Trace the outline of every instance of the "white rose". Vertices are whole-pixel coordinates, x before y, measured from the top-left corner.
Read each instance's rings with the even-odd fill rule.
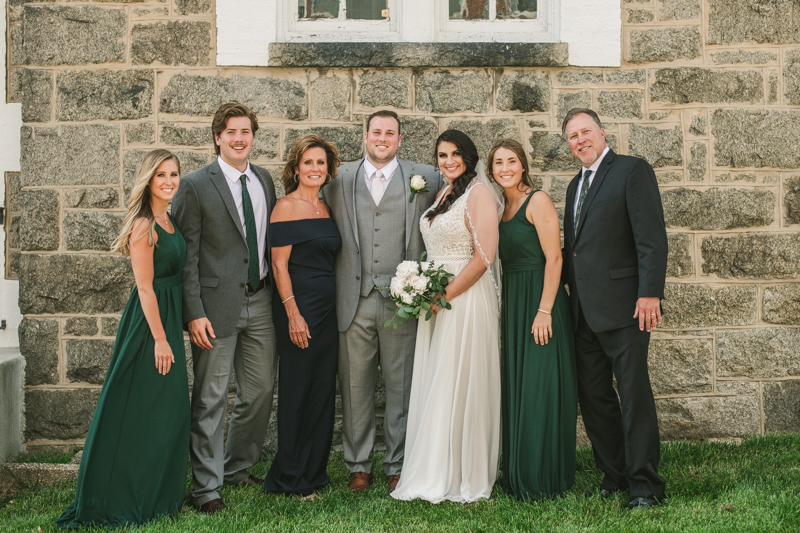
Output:
[[[404,304],[411,304],[413,300],[413,299],[412,295],[406,292],[404,292],[400,297]]]
[[[392,279],[390,286],[390,291],[392,295],[396,297],[403,293],[404,286],[405,286],[402,280],[396,277]]]
[[[411,177],[410,184],[412,188],[416,190],[420,190],[426,187],[426,181],[424,177],[420,175],[415,175]]]
[[[426,276],[418,276],[411,280],[411,285],[414,289],[416,291],[420,294],[424,292],[427,288],[427,285],[430,279]]]
[[[409,278],[418,274],[418,265],[416,261],[403,261],[398,265],[396,273],[396,277],[401,278],[404,282],[409,279]]]

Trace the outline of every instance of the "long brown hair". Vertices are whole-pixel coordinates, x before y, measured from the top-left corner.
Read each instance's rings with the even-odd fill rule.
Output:
[[[479,161],[479,157],[477,149],[473,141],[464,133],[458,130],[446,130],[436,139],[434,154],[435,165],[438,167],[438,146],[443,142],[450,142],[456,146],[461,156],[466,168],[465,172],[450,183],[452,188],[441,201],[436,208],[430,210],[425,216],[430,222],[437,216],[448,211],[453,203],[464,193],[472,180],[477,174],[475,169]]]
[[[287,195],[298,188],[298,182],[294,180],[295,173],[295,169],[299,166],[303,156],[307,150],[318,147],[324,149],[326,153],[328,172],[332,180],[336,179],[340,162],[338,151],[335,145],[329,142],[320,136],[314,134],[310,134],[300,138],[292,145],[287,156],[287,161],[282,172],[281,179],[283,183],[285,192]]]
[[[522,190],[520,186],[528,187],[532,189],[535,189],[529,170],[529,163],[523,146],[516,140],[508,138],[502,138],[495,141],[489,153],[487,165],[488,168],[487,173],[491,180],[496,182],[493,172],[493,163],[496,152],[502,148],[508,149],[515,153],[520,161],[523,168],[521,182],[516,186]]]

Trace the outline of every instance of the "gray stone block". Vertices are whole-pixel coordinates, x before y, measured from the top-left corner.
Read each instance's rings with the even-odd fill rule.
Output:
[[[119,324],[119,319],[112,317],[101,317],[101,335],[106,336],[116,336]]]
[[[530,142],[532,150],[530,153],[532,167],[545,172],[554,171],[577,171],[580,167],[580,163],[578,163],[572,155],[567,141],[559,134],[545,132],[535,131],[530,134]]]
[[[659,421],[660,439],[665,440],[724,438],[742,438],[760,432],[760,411],[757,393],[739,396],[680,398],[669,398],[655,400]]]
[[[645,70],[613,70],[605,73],[607,84],[624,85],[641,85],[645,84],[647,76]]]
[[[616,118],[642,118],[642,113],[643,93],[640,91],[599,91],[598,98],[598,114],[603,117]]]
[[[574,108],[592,108],[592,100],[591,91],[587,90],[583,90],[578,92],[567,92],[559,91],[557,94],[557,101],[558,117],[562,119],[568,111]]]
[[[97,208],[102,209],[117,208],[121,207],[119,197],[119,190],[116,188],[87,188],[83,189],[68,189],[64,191],[63,203],[65,208]]]
[[[65,125],[56,127],[22,127],[21,132],[21,182],[24,187],[37,186],[101,185],[119,183],[120,167],[119,161],[120,137],[119,125]],[[96,154],[98,157],[86,157],[86,154]]]
[[[10,65],[21,65],[27,63],[24,42],[23,24],[15,24],[10,27],[8,31],[7,43],[9,50]],[[9,5],[9,23],[17,22],[22,20],[22,14],[25,6],[20,6],[16,9]],[[9,94],[13,94],[14,91],[9,90]]]
[[[487,161],[488,154],[492,146],[497,139],[504,138],[511,138],[521,142],[522,140],[520,129],[518,123],[512,119],[491,119],[485,122],[478,120],[454,120],[447,124],[447,129],[452,129],[459,130],[468,135],[475,144],[481,160]]]
[[[6,463],[0,469],[0,490],[18,491],[32,486],[36,487],[54,485],[73,484],[77,481],[79,470],[79,464],[20,463]]]
[[[722,377],[773,378],[780,378],[792,376],[800,376],[800,353],[797,349],[800,339],[800,330],[792,328],[759,328],[761,329],[725,330],[717,332],[716,354],[717,358],[717,376]]]
[[[23,10],[22,39],[25,64],[46,66],[55,65],[79,65],[117,62],[121,63],[125,61],[125,36],[127,28],[127,16],[124,9],[104,8],[92,6],[71,7],[67,6],[34,6],[26,5]]]
[[[667,283],[665,289],[665,297],[663,303],[663,327],[671,329],[682,329],[724,326],[739,326],[755,324],[757,315],[758,293],[755,285],[739,285],[717,288],[699,284]]]
[[[670,129],[663,129],[652,126],[641,126],[637,124],[631,124],[628,131],[628,151],[629,155],[640,157],[648,161],[654,168],[683,165],[682,149],[683,145],[683,137],[680,125]]]
[[[796,278],[800,275],[800,234],[765,234],[756,233],[728,236],[713,236],[703,239],[701,247],[703,262],[703,273],[707,275],[712,274],[725,278],[779,279]]]
[[[437,124],[434,121],[424,118],[400,117],[402,140],[401,146],[398,150],[398,156],[402,159],[419,163],[430,164],[435,164],[433,155],[435,148],[434,144],[439,133]]]
[[[713,181],[717,183],[728,183],[739,182],[756,183],[757,177],[755,173],[737,173],[733,174],[729,173],[721,173],[713,175]]]
[[[58,249],[60,242],[59,219],[59,192],[51,189],[34,189],[32,190],[23,190],[20,196],[21,215],[20,220],[20,247],[22,251],[52,251]]]
[[[155,141],[155,131],[152,123],[146,122],[147,123],[131,124],[126,124],[124,127],[126,142],[126,144],[153,144]]]
[[[688,277],[694,274],[694,270],[692,248],[692,239],[691,235],[670,233],[668,236],[668,251],[667,276],[672,277],[683,278]]]
[[[237,101],[246,105],[258,114],[296,120],[304,120],[308,118],[308,110],[306,90],[300,83],[276,77],[265,77],[233,76],[229,78],[218,76],[201,76],[178,74],[170,78],[167,84],[160,92],[160,112],[165,113],[196,116],[212,116],[221,104],[230,101]]]
[[[21,88],[22,118],[23,122],[47,122],[51,120],[52,108],[52,98],[53,76],[50,71],[29,69],[15,69],[15,74],[20,77],[19,82]]]
[[[632,63],[646,63],[667,62],[682,59],[690,60],[701,56],[701,36],[698,28],[694,26],[687,27],[634,30],[630,31],[628,61]]]
[[[765,51],[729,50],[724,50],[711,55],[713,64],[736,64],[747,63],[753,65],[765,64],[770,62],[777,61],[777,55],[771,52]]]
[[[95,336],[98,332],[98,328],[97,319],[93,317],[71,317],[66,319],[64,326],[64,334],[76,336]]]
[[[774,71],[770,71],[768,79],[769,88],[768,99],[768,103],[773,104],[778,102],[779,85],[780,83],[778,72]]]
[[[711,339],[653,339],[650,343],[648,357],[648,367],[654,395],[708,393],[712,392],[713,386],[712,370],[713,364],[713,348]]]
[[[738,168],[745,167],[771,167],[793,169],[800,168],[800,151],[786,148],[800,143],[800,110],[781,111],[740,109],[716,109],[711,116],[712,134],[715,138],[714,149],[714,158],[717,166]]]
[[[175,0],[175,9],[176,13],[183,15],[198,14],[210,12],[212,8],[212,4],[211,0]]]
[[[251,158],[256,159],[262,158],[273,159],[278,157],[279,149],[278,145],[281,131],[280,126],[268,126],[259,128],[254,140],[253,147],[251,154]]]
[[[5,462],[11,460],[24,451],[23,428],[23,405],[24,389],[23,376],[25,372],[25,361],[17,348],[0,348],[0,411],[3,415],[0,419],[0,490],[7,490],[8,483],[3,481],[3,476],[7,479]]]
[[[86,70],[84,71],[65,71],[58,74],[56,80],[56,116],[58,120],[66,121],[112,120],[145,118],[151,114],[154,86],[154,73],[150,70]]]
[[[701,13],[700,4],[699,0],[659,0],[660,7],[659,12],[659,21],[688,20],[699,18]]]
[[[125,214],[93,211],[68,211],[64,218],[64,240],[66,249],[75,251],[84,250],[110,251],[113,243],[119,235]]]
[[[58,354],[59,348],[59,330],[58,321],[53,319],[36,319],[24,317],[19,326],[20,351],[25,359],[25,383],[28,386],[59,384]]]
[[[567,189],[572,178],[564,178],[556,176],[551,176],[550,185],[548,192],[553,202],[558,203],[565,202]]]
[[[765,423],[764,428],[766,432],[790,432],[795,433],[800,432],[800,381],[770,382],[763,384],[763,392]]]
[[[119,256],[90,254],[48,255],[25,254],[20,257],[20,309],[23,314],[96,314],[121,313],[134,286],[129,258]]]
[[[723,230],[761,226],[768,226],[774,222],[777,199],[773,190],[733,188],[713,188],[705,190],[698,190],[681,187],[664,191],[661,193],[667,227],[683,227],[695,230]]]
[[[26,440],[36,440],[40,439],[59,440],[84,439],[86,435],[99,398],[100,388],[86,389],[27,390],[25,395],[26,417],[26,426],[25,430]]]
[[[131,62],[135,65],[147,65],[155,63],[166,65],[208,66],[212,64],[211,55],[212,46],[211,37],[213,29],[211,21],[198,21],[174,21],[137,24],[133,25],[131,32]]]
[[[705,136],[707,133],[707,120],[705,116],[694,115],[691,119],[690,127],[689,132],[694,135],[699,136]]]
[[[401,70],[372,70],[365,72],[359,76],[357,97],[360,105],[367,107],[379,107],[390,106],[401,109],[410,108],[410,91],[412,80],[412,72]]]
[[[467,67],[489,68],[494,67],[547,67],[568,66],[568,43],[505,43],[493,42],[453,43],[373,42],[341,42],[298,43],[269,43],[269,66],[293,68],[301,67],[324,68],[343,67],[354,68]]]
[[[20,210],[20,196],[22,188],[21,185],[19,172],[5,172],[5,208],[10,212],[15,212]]]
[[[654,13],[650,10],[636,9],[628,9],[627,12],[628,17],[626,22],[629,24],[640,24],[647,23],[653,21],[654,17]]]
[[[99,385],[103,383],[112,356],[115,340],[101,340],[66,340],[67,377],[70,382],[82,382]]]
[[[173,152],[178,158],[181,164],[181,172],[183,176],[201,168],[213,162],[216,157],[212,151],[202,152],[183,150],[177,150]]]
[[[524,113],[537,112],[547,112],[550,108],[550,82],[548,73],[535,71],[504,71],[500,78],[497,94],[497,108],[501,111],[519,111]]]
[[[19,228],[21,216],[17,215],[10,216],[6,215],[8,220],[10,220],[6,229],[7,232],[6,237],[6,245],[9,250],[19,250],[20,246]]]
[[[348,118],[348,109],[350,101],[350,95],[351,83],[349,78],[335,75],[329,75],[315,79],[311,84],[311,90],[313,106],[313,115],[315,119],[329,119],[336,120]]]
[[[350,125],[348,126],[324,126],[305,128],[304,129],[287,127],[285,131],[285,149],[283,157],[286,158],[289,150],[294,142],[301,137],[308,134],[315,134],[320,136],[336,145],[339,151],[339,157],[342,162],[354,161],[358,159],[362,156],[363,139],[364,134],[362,125]]]
[[[784,193],[783,204],[784,204],[785,216],[784,220],[787,225],[800,224],[800,176],[793,176],[785,179],[783,189]]]
[[[787,44],[800,42],[800,4],[793,1],[774,0],[766,2],[754,2],[750,0],[708,0],[708,29],[705,44],[726,44],[755,42],[760,43]]]
[[[694,67],[656,69],[654,82],[650,87],[650,100],[654,102],[665,102],[677,104],[698,103],[753,103],[762,102],[764,95],[764,84],[761,72],[754,70],[723,70]]]
[[[590,70],[577,70],[571,69],[558,72],[556,76],[556,83],[565,86],[586,85],[594,86],[603,84],[603,75],[602,71]]]
[[[696,142],[691,145],[690,152],[691,158],[688,168],[690,181],[705,181],[708,167],[707,160],[707,154],[708,150],[705,143]]]
[[[800,325],[800,285],[796,284],[781,284],[765,287],[763,299],[762,316],[763,321],[771,324],[792,325]]]
[[[800,49],[787,49],[784,54],[784,68],[783,72],[784,82],[784,95],[788,103],[792,105],[800,105]]]
[[[161,143],[169,145],[188,146],[211,146],[214,142],[210,125],[195,127],[190,126],[186,127],[178,125],[174,123],[165,123],[161,125],[159,139]],[[258,137],[260,130],[255,134]]]
[[[483,70],[457,72],[441,71],[425,71],[418,77],[416,95],[418,109],[423,112],[446,114],[467,111],[482,113],[486,112],[492,97],[493,87],[492,79],[488,72]]]

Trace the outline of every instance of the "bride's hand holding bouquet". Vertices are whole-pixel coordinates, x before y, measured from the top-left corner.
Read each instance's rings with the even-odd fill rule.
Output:
[[[395,302],[396,309],[390,307],[386,309],[395,310],[395,315],[385,323],[384,327],[391,326],[395,328],[406,320],[417,319],[424,313],[427,321],[440,309],[450,309],[451,305],[446,300],[444,296],[446,292],[445,288],[454,276],[445,270],[443,266],[433,261],[424,261],[424,252],[419,261],[404,261],[399,264],[395,275],[392,279],[389,287],[391,300]]]

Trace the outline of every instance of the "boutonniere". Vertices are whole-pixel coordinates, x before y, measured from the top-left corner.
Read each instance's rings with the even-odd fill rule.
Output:
[[[410,202],[413,202],[415,195],[421,193],[428,192],[427,182],[424,176],[420,175],[412,175],[410,179],[410,190],[411,188]]]

